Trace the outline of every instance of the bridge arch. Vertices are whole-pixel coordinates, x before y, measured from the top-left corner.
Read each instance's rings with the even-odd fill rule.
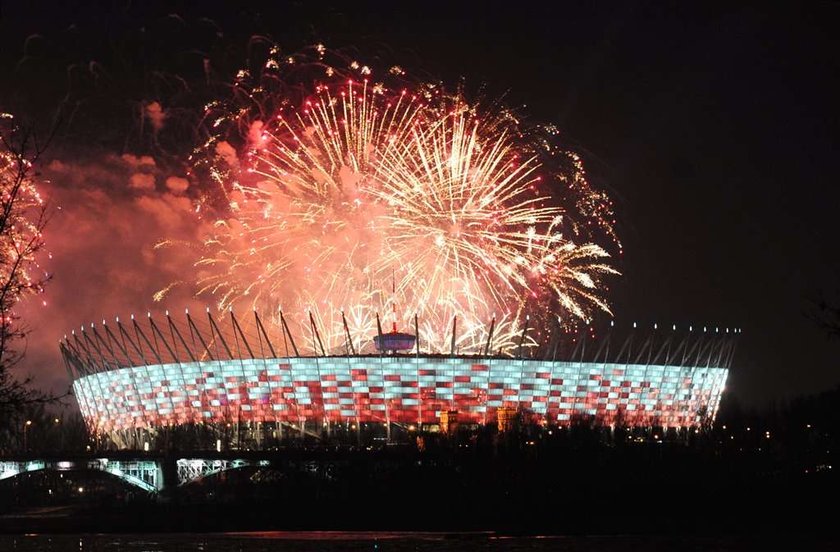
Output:
[[[187,485],[213,475],[228,471],[254,466],[258,466],[262,467],[270,465],[270,462],[265,460],[255,461],[244,459],[215,459],[193,458],[181,458],[176,461],[179,486]]]
[[[159,492],[163,487],[163,481],[162,468],[160,462],[153,460],[132,460],[126,461],[98,458],[87,460],[12,460],[0,461],[0,481],[13,478],[23,474],[46,470],[62,472],[86,470],[103,472],[115,477],[130,485],[151,493]]]

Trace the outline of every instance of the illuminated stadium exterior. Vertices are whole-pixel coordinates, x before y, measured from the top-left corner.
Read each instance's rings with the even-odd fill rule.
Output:
[[[419,345],[413,352],[308,356],[299,353],[288,327],[283,325],[284,354],[279,354],[257,315],[250,337],[231,313],[226,334],[211,316],[201,327],[187,313],[187,324],[181,328],[167,315],[163,325],[148,317],[149,322],[93,326],[68,336],[60,345],[83,417],[92,433],[107,436],[118,447],[137,447],[162,429],[247,427],[251,435],[256,427],[262,432],[317,435],[334,427],[373,425],[404,428],[439,428],[442,418],[467,425],[497,422],[500,411],[518,411],[537,421],[566,426],[581,418],[603,425],[694,427],[714,419],[724,387],[734,347],[734,332],[730,330],[679,332],[660,330],[643,335],[639,329],[620,342],[607,335],[599,340],[577,337],[564,355],[559,344],[531,351],[528,359],[514,356],[421,354]]]

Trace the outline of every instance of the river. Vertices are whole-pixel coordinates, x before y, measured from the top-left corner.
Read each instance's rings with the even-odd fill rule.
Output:
[[[713,537],[683,536],[572,536],[568,537],[526,536],[506,536],[493,533],[422,533],[388,532],[256,532],[250,533],[158,534],[20,535],[0,535],[0,551],[7,552],[360,552],[520,552],[571,552],[642,551],[646,552],[669,551],[762,551],[774,549],[820,551],[838,551],[838,540],[800,536],[735,536]]]

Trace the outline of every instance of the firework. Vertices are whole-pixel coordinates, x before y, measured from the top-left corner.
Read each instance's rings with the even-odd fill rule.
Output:
[[[495,346],[504,349],[518,342],[526,319],[561,317],[568,323],[589,319],[595,310],[607,311],[602,276],[615,273],[606,249],[594,241],[599,236],[616,245],[610,200],[587,185],[580,159],[553,146],[552,129],[525,129],[513,112],[494,104],[470,103],[462,93],[449,93],[437,83],[404,84],[402,68],[392,68],[385,77],[401,77],[398,85],[376,80],[368,67],[353,62],[345,71],[320,62],[322,71],[309,97],[297,104],[272,92],[272,115],[248,119],[246,139],[239,156],[219,155],[229,143],[211,138],[212,160],[208,171],[222,200],[197,260],[197,294],[213,296],[221,309],[245,303],[265,311],[285,310],[295,323],[308,326],[311,311],[331,351],[345,348],[344,315],[359,351],[376,331],[376,313],[386,313],[396,326],[412,327],[417,314],[422,345],[430,351],[446,351],[453,341],[460,352],[474,352],[483,345],[490,320],[496,320]],[[240,122],[248,110],[236,109],[213,120],[215,127],[228,118]],[[265,67],[281,72],[282,62],[270,61]],[[285,64],[301,65],[293,56]]]
[[[19,323],[16,308],[23,298],[41,293],[48,276],[38,264],[38,255],[44,245],[42,231],[46,218],[45,204],[32,177],[33,169],[32,161],[41,153],[31,146],[31,134],[17,127],[11,114],[0,113],[0,214],[0,272],[2,293],[0,293],[0,355],[4,365],[12,365],[21,355],[10,346],[11,342],[24,336],[25,332]]]

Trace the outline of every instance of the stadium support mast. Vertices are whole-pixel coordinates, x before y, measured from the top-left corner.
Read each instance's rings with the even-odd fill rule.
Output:
[[[284,334],[284,339],[287,337],[292,346],[294,352],[296,357],[301,357],[295,343],[294,339],[289,329],[282,311],[279,311],[280,318],[282,327]],[[260,320],[259,324],[263,332],[265,331]],[[288,357],[288,351],[287,354]]]
[[[317,357],[317,352],[318,352],[314,345],[317,344],[321,351],[321,356],[327,356],[325,349],[318,330],[317,325],[311,311],[309,311],[309,319],[314,339],[317,343],[313,343],[313,348]]]
[[[494,315],[491,321],[487,337],[487,340],[483,352],[482,356],[486,357],[490,355],[492,350],[492,340],[495,327],[496,320]]]
[[[341,314],[343,327],[345,332],[346,342],[345,346],[346,354],[352,354],[353,356],[357,355],[355,349],[349,329],[344,312],[342,309]]]
[[[457,321],[457,315],[454,315],[453,318],[452,332],[451,345],[451,349],[450,356],[455,356],[456,343]]]
[[[523,357],[523,349],[525,337],[528,330],[529,316],[526,314],[525,318],[522,332],[520,336],[518,351],[517,358],[522,359]]]

